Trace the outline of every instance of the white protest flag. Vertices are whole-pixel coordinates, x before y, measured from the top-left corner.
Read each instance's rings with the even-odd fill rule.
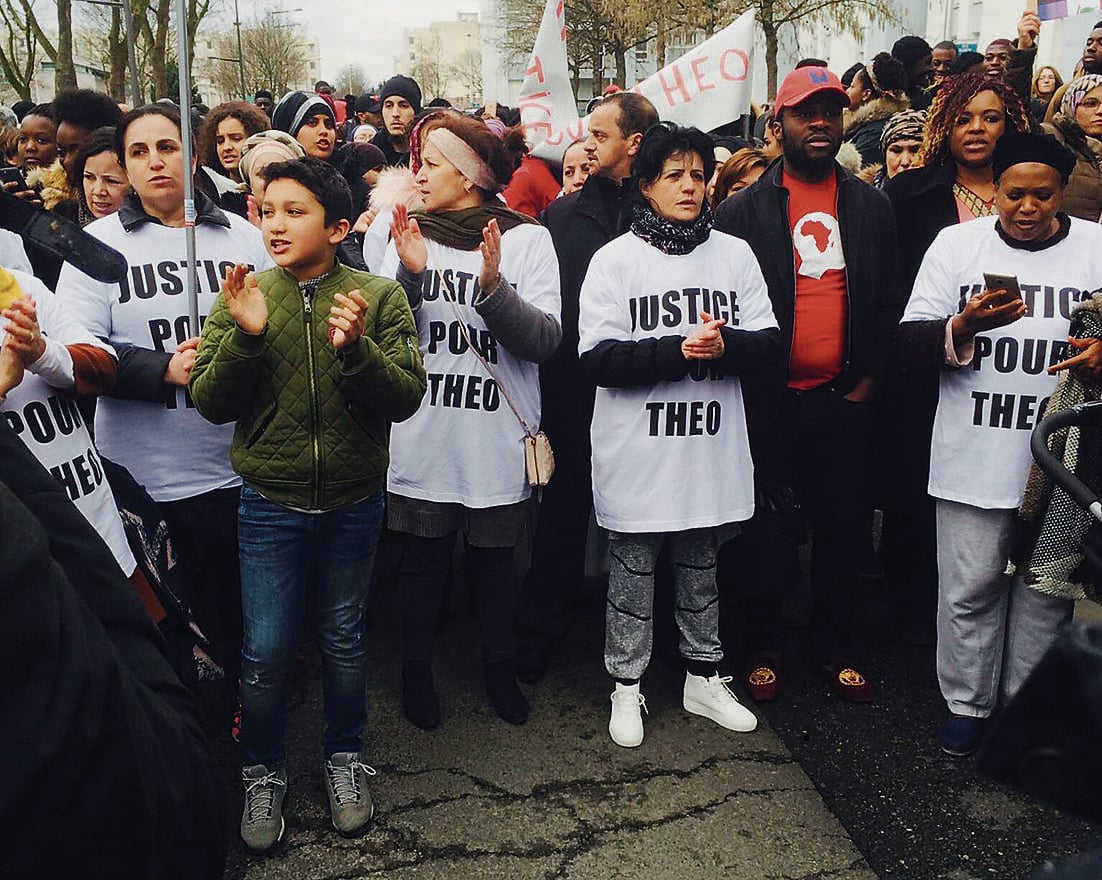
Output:
[[[583,127],[578,115],[567,63],[564,0],[547,0],[529,65],[526,69],[518,103],[521,121],[527,141],[534,154],[542,158],[560,161],[567,145],[583,135]]]
[[[749,110],[751,97],[750,77],[754,42],[754,11],[749,10],[733,22],[687,53],[631,89],[647,98],[655,105],[661,119],[707,131],[733,120]]]
[[[707,40],[631,89],[646,97],[655,105],[660,118],[707,131],[733,120],[749,110],[751,95],[750,79],[754,41],[754,13],[751,9]],[[586,134],[586,120],[578,118],[566,57],[564,11],[563,0],[548,0],[519,99],[521,121],[533,155],[559,163],[567,145]]]

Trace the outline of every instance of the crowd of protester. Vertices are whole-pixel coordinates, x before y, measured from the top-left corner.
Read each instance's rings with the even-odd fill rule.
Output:
[[[795,671],[783,610],[801,583],[799,547],[810,539],[808,656],[839,699],[867,703],[877,697],[857,629],[861,578],[877,563],[894,589],[903,636],[936,647],[937,675],[948,713],[935,735],[947,755],[969,756],[1093,583],[1077,566],[1045,567],[1040,549],[1054,542],[1029,457],[1029,432],[1045,412],[1098,396],[1102,372],[1102,21],[1091,32],[1075,72],[1035,66],[1041,20],[1024,12],[1015,39],[996,39],[979,55],[910,35],[838,76],[817,58],[796,65],[746,137],[675,126],[637,93],[614,89],[591,104],[586,138],[567,145],[558,163],[528,153],[516,109],[492,103],[464,114],[399,74],[373,94],[336,99],[328,85],[199,109],[194,167],[185,167],[181,110],[169,100],[130,109],[93,90],[62,91],[51,103],[0,108],[6,192],[77,225],[125,259],[125,279],[108,284],[29,237],[0,232],[0,528],[7,581],[0,604],[11,633],[2,650],[3,832],[0,866],[24,868],[48,851],[53,865],[123,875],[218,876],[225,853],[226,800],[195,698],[242,747],[243,843],[264,853],[285,837],[287,691],[300,632],[309,619],[322,660],[324,777],[334,828],[345,837],[365,834],[374,815],[364,743],[368,598],[376,567],[399,582],[403,650],[394,670],[406,719],[427,732],[447,722],[434,682],[434,643],[458,553],[476,614],[487,702],[505,723],[525,724],[530,700],[584,603],[587,543],[597,530],[608,541],[604,656],[611,689],[610,738],[624,748],[643,743],[643,679],[658,641],[671,640],[684,665],[683,709],[735,732],[756,728],[751,702],[776,700]],[[720,612],[743,619],[747,643],[723,648]],[[196,278],[200,327],[188,318],[187,273]],[[195,217],[185,216],[184,185],[195,179]],[[874,510],[883,512],[878,555],[872,550]],[[186,226],[194,224],[195,263],[189,264]],[[1018,514],[1030,481],[1029,520]]]

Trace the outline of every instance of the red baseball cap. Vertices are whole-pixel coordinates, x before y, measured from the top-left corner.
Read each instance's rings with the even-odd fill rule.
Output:
[[[833,92],[848,104],[849,96],[837,75],[825,67],[809,66],[795,69],[786,76],[777,92],[774,107],[774,112],[797,105],[813,95],[822,92]]]

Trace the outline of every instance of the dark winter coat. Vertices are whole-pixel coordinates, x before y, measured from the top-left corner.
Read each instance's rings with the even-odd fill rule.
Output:
[[[555,427],[565,424],[573,425],[575,429],[588,432],[595,391],[595,385],[583,375],[578,356],[579,333],[578,328],[580,290],[591,260],[596,251],[628,229],[631,216],[629,185],[620,186],[609,178],[591,175],[580,190],[555,200],[545,209],[540,219],[549,230],[556,250],[560,275],[562,340],[555,354],[540,367],[543,401],[543,424],[555,442]]]
[[[943,165],[914,168],[901,172],[887,182],[883,190],[890,200],[899,236],[899,260],[902,285],[908,298],[919,268],[928,248],[941,230],[960,221],[952,188],[957,175],[955,165],[951,162]]]
[[[894,115],[909,108],[910,102],[906,97],[896,98],[886,93],[871,100],[854,111],[847,111],[844,124],[844,140],[852,143],[860,153],[863,167],[884,161],[883,153],[880,146],[881,135],[888,120]]]
[[[889,203],[882,193],[836,166],[838,185],[838,214],[846,272],[848,307],[843,372],[836,385],[856,384],[864,375],[880,376],[887,363],[896,327],[905,304],[906,293],[900,283],[895,226]],[[785,348],[784,364],[789,363],[794,327],[796,277],[793,244],[788,212],[788,191],[782,184],[783,160],[776,160],[756,183],[725,200],[717,211],[715,228],[747,240],[756,255],[764,275]]]

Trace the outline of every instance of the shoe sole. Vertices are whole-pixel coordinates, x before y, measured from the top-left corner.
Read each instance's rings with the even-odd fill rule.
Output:
[[[949,756],[957,758],[966,758],[972,756],[978,748],[978,745],[968,750],[957,749],[953,750],[943,745],[939,747],[943,753]]]
[[[756,729],[758,721],[754,715],[752,724],[748,721],[741,725],[736,726],[726,722],[723,718],[712,711],[708,706],[683,697],[683,708],[689,713],[707,718],[723,728],[738,732],[751,732]]]

